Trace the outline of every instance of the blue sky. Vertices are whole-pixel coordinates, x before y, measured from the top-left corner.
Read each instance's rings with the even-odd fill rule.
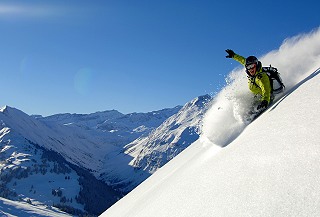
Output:
[[[152,111],[184,104],[197,96],[214,93],[224,85],[224,78],[233,68],[238,67],[237,63],[225,58],[225,49],[230,48],[245,56],[252,55],[260,56],[278,48],[286,38],[310,31],[319,27],[318,2],[306,0],[302,2],[282,1],[257,1],[161,0],[93,0],[47,1],[43,0],[13,1],[0,1],[0,64],[1,86],[0,106],[8,105],[19,109],[29,114],[40,114],[45,116],[60,113],[88,113],[113,109],[124,113]]]

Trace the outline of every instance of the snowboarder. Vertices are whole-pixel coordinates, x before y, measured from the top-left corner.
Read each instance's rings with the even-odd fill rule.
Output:
[[[245,66],[248,79],[249,88],[251,92],[252,92],[256,95],[260,95],[261,97],[260,102],[256,109],[259,111],[264,111],[273,100],[273,90],[274,92],[272,80],[270,77],[270,71],[274,70],[273,71],[275,77],[273,78],[278,82],[280,86],[279,90],[281,91],[285,88],[278,73],[276,68],[271,67],[263,67],[260,61],[254,56],[250,56],[246,58],[242,56],[237,54],[231,49],[227,49],[226,51],[228,54],[225,58],[232,58],[240,63]]]

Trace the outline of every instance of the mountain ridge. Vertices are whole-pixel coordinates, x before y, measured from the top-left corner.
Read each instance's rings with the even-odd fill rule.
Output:
[[[181,110],[182,106],[145,113],[132,113],[125,115],[115,110],[94,113],[86,115],[82,114],[58,114],[46,117],[35,115],[30,116],[18,109],[5,105],[0,111],[1,128],[0,141],[1,148],[0,157],[0,167],[1,171],[0,178],[0,187],[3,192],[0,196],[14,200],[20,200],[33,205],[50,207],[55,206],[72,214],[83,213],[96,214],[105,210],[106,206],[110,206],[135,186],[133,185],[125,190],[112,185],[112,181],[108,180],[101,184],[101,175],[106,167],[107,153],[124,152],[124,146],[135,139],[149,134],[171,116]],[[53,189],[42,187],[34,187],[35,176],[44,183],[56,183]],[[30,186],[28,192],[20,187],[22,183],[21,179]],[[94,194],[102,202],[96,203],[89,203]],[[73,189],[79,189],[78,193],[70,190],[68,183],[73,183]],[[36,192],[42,193],[46,199],[36,196]],[[54,192],[61,192],[58,198]],[[97,196],[104,191],[106,195]],[[131,182],[124,182],[125,186]],[[7,178],[8,173],[13,174]],[[60,158],[66,160],[61,162]],[[99,191],[92,190],[93,187]],[[64,184],[64,177],[67,181]],[[86,182],[87,178],[91,183]]]

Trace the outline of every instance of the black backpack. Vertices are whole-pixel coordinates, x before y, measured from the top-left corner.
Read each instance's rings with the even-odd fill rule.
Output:
[[[266,73],[267,74],[269,78],[272,91],[272,92],[276,94],[281,92],[285,89],[285,85],[283,83],[279,73],[277,69],[278,68],[275,68],[270,65],[270,67],[262,67],[262,71]]]

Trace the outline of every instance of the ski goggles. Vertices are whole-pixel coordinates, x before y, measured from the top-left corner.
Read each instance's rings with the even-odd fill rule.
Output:
[[[249,70],[254,68],[255,66],[256,68],[256,64],[254,63],[252,64],[250,64],[246,66],[246,69]]]

